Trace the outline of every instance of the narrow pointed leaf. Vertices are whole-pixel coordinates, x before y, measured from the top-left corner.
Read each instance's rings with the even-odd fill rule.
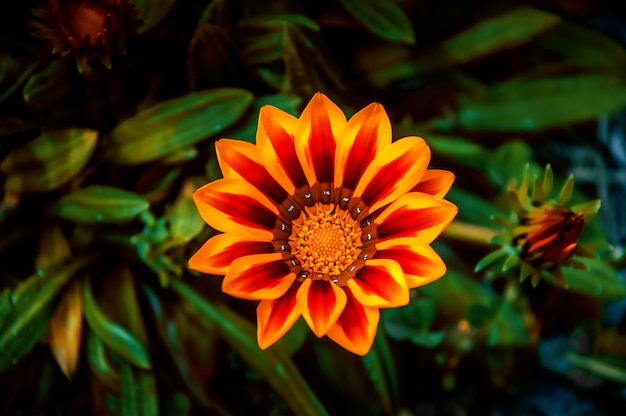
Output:
[[[391,82],[406,79],[471,62],[498,52],[514,48],[532,41],[539,35],[552,28],[559,23],[560,19],[557,15],[529,7],[523,6],[514,8],[503,13],[483,20],[463,30],[438,44],[431,50],[416,58],[400,64],[378,70],[371,75],[371,81],[375,84],[381,86]],[[392,2],[379,2],[387,4]]]
[[[496,131],[500,132],[533,131],[584,121],[605,114],[610,114],[626,106],[626,79],[618,73],[585,73],[579,74],[532,78],[522,77],[500,83],[488,89],[485,94],[461,97],[459,105],[458,122],[461,128],[472,131]]]
[[[107,186],[93,185],[85,188],[81,188],[63,196],[51,207],[51,214],[64,219],[81,223],[115,223],[128,221],[149,209],[149,203],[139,196],[131,192]]]
[[[169,286],[174,290],[209,321],[216,326],[221,334],[250,366],[266,379],[289,406],[295,414],[308,415],[326,415],[326,411],[306,382],[286,352],[276,347],[263,351],[258,347],[256,339],[256,332],[253,325],[223,305],[212,303],[200,296],[190,287],[178,279],[172,279]]]
[[[126,359],[133,364],[144,369],[150,369],[151,365],[145,346],[136,338],[132,335],[126,329],[114,322],[105,315],[97,304],[92,292],[91,279],[87,278],[83,287],[83,292],[84,313],[89,326],[102,341],[106,345],[118,354]]]
[[[57,303],[58,295],[77,272],[95,260],[98,255],[94,255],[77,259],[68,264],[56,265],[47,271],[37,273],[29,277],[13,290],[7,289],[0,294],[0,310],[3,314],[0,319],[0,372],[14,364],[32,349],[32,348],[45,332],[49,320]]]
[[[411,45],[415,43],[415,36],[413,27],[411,22],[402,9],[395,1],[359,0],[340,0],[341,5],[357,20],[363,24],[367,30],[380,37],[389,41],[403,43]]]
[[[118,391],[120,387],[120,375],[116,367],[112,362],[103,343],[93,331],[88,331],[87,340],[87,360],[92,371],[96,378],[103,384],[113,391]]]
[[[0,170],[7,178],[4,185],[6,191],[17,192],[36,192],[53,190],[64,184],[77,174],[85,165],[91,157],[97,143],[98,135],[96,131],[88,129],[69,128],[68,129],[48,131],[33,140],[9,153],[0,165]]]
[[[173,151],[190,146],[216,135],[239,119],[245,112],[253,99],[253,95],[245,90],[233,88],[219,88],[194,92],[155,105],[122,122],[111,131],[105,139],[104,158],[113,163],[127,165],[140,164],[166,156]]]

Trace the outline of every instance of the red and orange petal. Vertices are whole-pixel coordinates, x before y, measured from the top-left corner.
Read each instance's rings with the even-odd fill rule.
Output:
[[[418,237],[421,242],[429,244],[443,231],[456,215],[458,208],[450,202],[419,192],[412,192],[403,195],[386,207],[376,219],[378,239],[382,241],[398,238],[409,237]]]
[[[406,137],[385,148],[371,163],[365,170],[354,191],[354,197],[360,197],[369,208],[370,213],[380,208],[388,204],[407,192],[419,182],[425,171],[430,160],[430,151],[423,139],[416,137]]]
[[[278,208],[268,198],[252,185],[247,182],[224,178],[210,183],[200,188],[194,192],[193,199],[203,220],[217,230],[252,240],[271,241],[273,237],[273,230],[278,212]]]
[[[299,120],[288,113],[274,107],[267,105],[261,108],[260,112],[256,137],[257,147],[263,165],[271,175],[289,194],[293,194],[295,190],[305,186],[308,182],[296,153],[294,139],[295,130]]]
[[[296,153],[309,183],[312,187],[317,183],[332,183],[334,179],[334,169],[337,140],[347,123],[344,113],[341,109],[323,94],[316,93],[302,113],[296,128],[295,137],[295,143]]]
[[[399,264],[395,261],[388,259],[375,259],[367,261],[363,267],[356,273],[355,277],[349,280],[347,284],[355,297],[360,303],[366,306],[377,307],[392,307],[405,306],[409,301],[409,293],[405,276]]]
[[[284,295],[293,283],[296,277],[287,264],[283,261],[281,253],[273,253],[269,254],[258,254],[245,256],[234,261],[226,274],[222,283],[222,291],[232,296],[244,299],[256,300],[271,299],[276,299]]]
[[[438,198],[443,198],[450,189],[456,176],[450,171],[431,169],[426,171],[418,184],[413,187],[409,192],[420,192],[428,194]]]
[[[321,337],[325,335],[330,327],[334,325],[339,316],[342,312],[346,304],[346,294],[339,286],[331,282],[324,280],[305,279],[298,291],[297,296],[297,300],[305,320],[316,336]]]
[[[380,316],[379,308],[364,306],[359,301],[350,289],[346,289],[346,304],[342,313],[334,324],[327,332],[328,337],[346,349],[358,355],[365,355],[371,348],[375,337]]]
[[[277,341],[290,329],[301,315],[296,296],[300,287],[301,283],[296,280],[289,288],[285,294],[275,299],[262,300],[257,307],[257,340],[260,348],[265,349],[271,346]]]
[[[373,259],[388,259],[396,261],[402,269],[409,289],[425,285],[443,276],[447,270],[444,262],[435,251],[427,244],[415,241],[415,238],[407,237],[387,240],[376,245],[377,250]]]
[[[354,190],[361,178],[365,170],[379,153],[387,146],[391,144],[392,138],[391,125],[383,106],[377,103],[373,103],[355,114],[347,123],[337,144],[334,170],[334,182],[336,186],[341,186],[346,189]]]
[[[243,238],[230,234],[223,233],[212,237],[190,258],[188,264],[190,268],[207,274],[224,275],[227,273],[232,263],[239,258],[249,255],[258,254],[269,254],[275,251],[274,247],[270,241],[252,241],[247,238]]]

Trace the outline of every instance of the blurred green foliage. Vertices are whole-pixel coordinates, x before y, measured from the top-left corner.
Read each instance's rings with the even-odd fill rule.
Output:
[[[536,399],[535,386],[555,377],[560,388],[580,393],[574,404],[592,406],[592,414],[608,414],[610,406],[626,406],[620,392],[626,379],[626,287],[623,260],[604,247],[587,265],[589,270],[566,269],[569,291],[543,282],[535,289],[518,283],[516,273],[472,272],[477,261],[494,248],[446,235],[435,244],[449,268],[445,277],[415,291],[408,307],[384,311],[372,351],[362,359],[316,338],[299,323],[276,345],[262,352],[255,341],[254,306],[221,294],[219,277],[202,276],[186,268],[187,259],[213,233],[200,218],[190,198],[194,189],[220,176],[213,141],[223,136],[254,142],[259,108],[268,103],[296,115],[315,92],[325,92],[349,114],[375,100],[383,103],[394,125],[394,138],[415,134],[425,137],[433,152],[432,167],[452,170],[458,177],[448,198],[460,207],[458,220],[493,229],[492,215],[510,216],[506,186],[520,180],[527,164],[534,171],[552,161],[558,181],[563,181],[568,167],[551,143],[581,136],[593,148],[597,119],[626,108],[625,46],[590,23],[587,14],[609,15],[619,10],[612,2],[522,1],[498,2],[331,0],[319,1],[133,0],[143,25],[125,37],[127,54],[111,57],[111,71],[94,61],[80,74],[73,56],[52,55],[54,44],[30,36],[31,8],[42,5],[33,0],[15,4],[16,12],[0,14],[0,330],[0,414],[100,414],[104,415],[281,414],[520,414],[512,411],[522,399],[532,414],[559,414]],[[48,324],[63,298],[70,295],[70,281],[80,285],[79,307],[54,320],[83,321],[82,332],[63,338],[77,343],[78,355],[62,358],[45,344],[63,335]],[[582,236],[607,248],[606,228],[618,225],[595,223]],[[594,189],[574,189],[574,202],[590,200]],[[554,406],[572,399],[563,394],[550,398]],[[105,0],[72,0],[77,4],[96,4]],[[577,341],[581,332],[589,338],[584,345]],[[76,371],[60,363],[74,361]]]

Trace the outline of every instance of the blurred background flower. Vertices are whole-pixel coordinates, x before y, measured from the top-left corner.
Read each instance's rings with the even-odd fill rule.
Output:
[[[135,19],[136,12],[129,0],[42,0],[42,6],[33,10],[33,14],[40,19],[32,24],[37,29],[32,36],[49,40],[52,45],[52,54],[60,53],[61,57],[75,54],[78,71],[83,73],[88,62],[97,58],[105,68],[111,69],[110,56],[127,53],[124,45],[126,33],[135,29],[141,23]]]

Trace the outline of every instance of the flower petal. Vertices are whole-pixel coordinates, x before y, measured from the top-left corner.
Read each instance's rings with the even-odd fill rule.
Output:
[[[377,227],[377,234],[379,241],[395,238],[408,237],[419,237],[423,243],[431,243],[452,220],[459,210],[455,205],[447,201],[423,193],[414,192],[405,194],[385,208],[375,220]]]
[[[412,237],[392,239],[377,243],[376,248],[375,259],[388,259],[396,261],[400,266],[405,275],[407,283],[409,289],[427,284],[439,278],[445,274],[446,270],[445,264],[436,252],[427,244],[422,243],[420,240]]]
[[[410,192],[420,192],[432,195],[436,197],[443,198],[449,190],[454,182],[455,176],[451,171],[431,169],[426,171],[420,182],[411,189]]]
[[[363,356],[369,351],[373,343],[375,337],[380,315],[378,308],[363,306],[355,297],[348,288],[345,290],[347,299],[346,305],[342,313],[333,326],[329,330],[327,334],[329,338],[351,352]]]
[[[322,337],[335,322],[345,307],[346,301],[346,295],[344,291],[334,283],[324,280],[314,280],[309,278],[304,280],[297,294],[297,300],[303,316],[311,329],[317,337]]]
[[[277,205],[281,204],[287,197],[287,193],[283,188],[273,177],[263,165],[257,152],[257,148],[254,144],[239,140],[221,139],[216,142],[216,147],[217,155],[221,170],[225,178],[242,180],[251,184],[260,191]]]
[[[382,105],[374,102],[351,117],[342,133],[337,145],[334,178],[335,187],[342,186],[348,189],[354,190],[361,176],[379,151],[391,144],[392,135],[390,121]]]
[[[287,264],[284,262],[280,253],[273,253],[271,254],[258,254],[242,257],[234,261],[231,265],[222,283],[222,291],[232,296],[244,299],[258,300],[269,299],[275,299],[283,295],[289,288],[294,281],[296,277]]]
[[[290,329],[300,316],[297,299],[296,295],[300,287],[300,283],[295,281],[290,287],[285,294],[276,299],[268,300],[262,300],[257,307],[257,340],[260,348],[265,349],[271,346],[277,341]]]
[[[373,212],[377,209],[388,204],[407,192],[417,184],[422,177],[430,160],[430,149],[420,137],[406,137],[389,145],[376,157],[364,172],[354,192],[353,197],[360,197],[369,208],[369,212]]]
[[[297,188],[307,185],[307,180],[296,154],[294,142],[294,134],[298,123],[298,119],[287,113],[273,106],[265,105],[260,110],[256,140],[258,151],[266,168],[275,179],[291,196]]]
[[[297,154],[310,185],[318,183],[332,183],[334,179],[335,152],[337,144],[336,139],[343,130],[347,122],[344,114],[341,109],[322,93],[316,93],[301,114],[295,136],[295,145]]]
[[[357,272],[355,276],[347,282],[348,286],[358,301],[364,305],[374,307],[394,307],[407,305],[410,299],[407,282],[401,267],[397,262],[387,259],[375,259],[373,260],[368,260],[362,268]]]
[[[278,215],[278,208],[258,190],[246,182],[230,179],[221,179],[203,186],[194,192],[193,197],[200,214],[206,223],[217,230],[252,240],[267,240],[273,238],[273,231]]]
[[[267,241],[252,241],[229,234],[219,234],[209,239],[189,260],[188,264],[190,268],[207,274],[224,275],[227,273],[232,262],[241,257],[255,254],[272,253],[275,251],[271,242]]]

